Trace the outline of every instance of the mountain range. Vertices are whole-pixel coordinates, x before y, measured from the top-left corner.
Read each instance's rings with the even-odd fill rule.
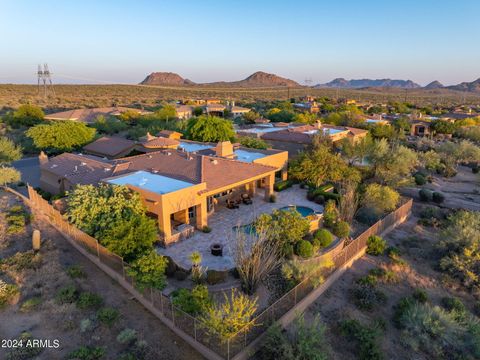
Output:
[[[200,86],[223,87],[245,87],[249,88],[260,87],[300,87],[301,85],[293,80],[281,77],[277,75],[258,71],[242,80],[229,82],[225,81],[206,83],[196,83],[175,73],[169,72],[152,72],[139,84],[144,85],[183,86]],[[471,82],[463,82],[457,85],[445,86],[436,80],[423,87],[411,80],[391,79],[355,79],[347,80],[343,78],[337,78],[327,83],[315,85],[314,88],[335,88],[352,89],[375,88],[383,88],[415,89],[436,90],[443,89],[467,92],[471,92],[480,94],[480,78]]]
[[[284,78],[274,74],[258,71],[242,80],[229,82],[222,81],[209,83],[195,83],[187,79],[182,78],[180,75],[168,72],[154,72],[147,76],[140,84],[143,85],[171,85],[175,86],[188,85],[215,86],[220,87],[275,87],[279,86],[290,87],[298,87],[301,85],[292,80]]]

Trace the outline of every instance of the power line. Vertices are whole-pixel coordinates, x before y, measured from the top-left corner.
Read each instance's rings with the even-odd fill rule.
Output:
[[[53,96],[55,96],[55,92],[53,87],[53,83],[51,77],[52,74],[50,72],[47,63],[44,63],[43,68],[39,63],[37,70],[37,79],[38,95],[40,95],[41,89],[43,84],[43,93],[45,100],[49,95],[49,93],[53,94]]]

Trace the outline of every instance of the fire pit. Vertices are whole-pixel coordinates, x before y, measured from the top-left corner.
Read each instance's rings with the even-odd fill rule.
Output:
[[[211,245],[211,254],[214,256],[222,256],[223,254],[223,246],[220,244],[216,243]]]

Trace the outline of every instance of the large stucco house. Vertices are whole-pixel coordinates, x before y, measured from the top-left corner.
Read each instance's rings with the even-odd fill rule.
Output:
[[[208,225],[208,216],[229,201],[246,195],[253,197],[259,188],[267,201],[272,193],[276,176],[285,179],[287,175],[288,154],[284,151],[247,149],[227,142],[215,144],[179,140],[176,148],[165,148],[134,156],[110,160],[96,156],[81,154],[65,153],[50,159],[42,153],[40,157],[41,171],[40,185],[43,190],[56,194],[70,190],[79,184],[94,184],[107,183],[127,186],[140,194],[149,214],[157,219],[162,239],[166,246],[193,232],[194,228],[201,229]]]

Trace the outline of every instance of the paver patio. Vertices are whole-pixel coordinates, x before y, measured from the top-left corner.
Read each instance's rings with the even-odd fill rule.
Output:
[[[277,201],[274,203],[264,201],[264,194],[262,189],[257,189],[257,194],[253,199],[253,204],[249,205],[240,204],[238,209],[229,209],[223,206],[217,207],[215,212],[208,219],[209,226],[212,230],[209,234],[196,230],[193,236],[165,248],[158,246],[157,251],[162,254],[169,256],[180,266],[186,269],[192,267],[188,256],[195,251],[199,251],[203,257],[202,265],[214,270],[225,270],[234,268],[234,260],[232,255],[234,248],[234,234],[233,227],[239,225],[244,225],[249,224],[262,213],[266,213],[270,214],[273,210],[292,205],[308,207],[318,212],[323,212],[323,206],[310,201],[306,199],[306,190],[296,185],[288,189],[277,193]],[[223,256],[213,256],[210,251],[210,246],[215,243],[223,244]]]

